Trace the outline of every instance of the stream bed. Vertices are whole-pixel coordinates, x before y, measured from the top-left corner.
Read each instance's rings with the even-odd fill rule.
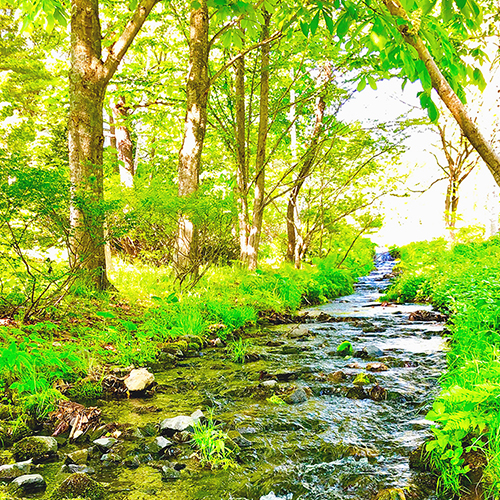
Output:
[[[421,305],[384,306],[375,301],[389,284],[388,276],[394,264],[386,253],[376,258],[376,270],[359,280],[354,294],[308,310],[306,324],[271,326],[264,328],[251,339],[251,351],[258,359],[240,365],[229,361],[223,348],[206,348],[199,356],[185,359],[174,368],[155,372],[158,390],[152,397],[99,401],[104,421],[123,423],[124,432],[112,450],[114,458],[102,461],[102,454],[92,455],[88,465],[94,468],[92,478],[107,484],[112,498],[127,500],[171,499],[292,500],[369,500],[385,488],[407,488],[420,482],[408,466],[408,454],[428,438],[430,424],[424,417],[438,389],[437,379],[445,368],[445,341],[442,336],[443,323],[408,321],[409,313],[426,308]],[[241,444],[236,468],[212,470],[200,467],[190,443],[175,446],[164,456],[155,455],[150,445],[161,421],[166,418],[192,414],[197,408],[207,414],[211,411],[215,420]],[[41,466],[43,476],[51,476],[50,482],[57,483],[67,475],[60,462]],[[348,340],[355,350],[354,357],[337,356],[337,346]],[[417,489],[406,498],[435,499],[431,489]],[[160,470],[161,464],[168,464],[180,472],[166,481]],[[360,373],[367,375],[371,381],[364,386],[352,383]],[[273,394],[293,404],[276,404]],[[83,446],[69,445],[66,453]]]

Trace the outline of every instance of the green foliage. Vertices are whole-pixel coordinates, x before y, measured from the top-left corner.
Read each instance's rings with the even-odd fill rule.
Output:
[[[433,465],[439,469],[441,476],[439,486],[444,491],[459,493],[463,485],[462,478],[468,470],[463,454],[473,451],[485,453],[488,459],[485,477],[489,498],[497,498],[500,491],[500,443],[498,437],[500,433],[500,360],[498,355],[500,348],[500,237],[494,237],[485,242],[458,243],[447,250],[444,240],[416,243],[401,248],[401,268],[404,272],[386,296],[403,300],[403,294],[410,288],[404,283],[420,283],[414,297],[425,299],[438,308],[452,314],[448,326],[452,336],[451,349],[448,354],[448,370],[441,378],[441,391],[427,417],[438,425],[433,430],[436,439],[427,445]]]
[[[54,409],[56,402],[63,396],[51,386],[53,382],[60,379],[72,380],[75,372],[81,370],[82,364],[74,346],[68,345],[56,349],[51,343],[34,333],[28,335],[20,330],[14,330],[9,333],[5,327],[0,330],[0,340],[6,347],[0,351],[0,377],[4,382],[6,391],[29,412],[37,418],[43,418]]]
[[[73,278],[66,265],[54,261],[47,252],[48,247],[61,248],[61,241],[67,241],[69,232],[66,214],[69,206],[69,184],[62,173],[54,168],[42,168],[30,164],[28,158],[19,155],[6,153],[0,150],[0,258],[3,265],[0,277],[2,292],[0,298],[0,315],[13,316],[20,313],[25,320],[43,314],[49,306],[61,300]]]
[[[232,341],[227,344],[227,349],[229,354],[232,361],[236,363],[244,363],[246,354],[250,345],[250,341],[239,338],[238,340]]]
[[[206,423],[196,422],[194,425],[194,430],[192,440],[193,443],[200,453],[200,458],[202,465],[207,465],[215,469],[220,468],[225,469],[238,467],[236,463],[232,457],[233,451],[226,446],[226,442],[229,438],[227,434],[223,431],[215,424],[211,415],[210,415]]]
[[[272,404],[280,406],[287,406],[287,403],[281,398],[275,394],[268,398],[267,397],[267,401]]]

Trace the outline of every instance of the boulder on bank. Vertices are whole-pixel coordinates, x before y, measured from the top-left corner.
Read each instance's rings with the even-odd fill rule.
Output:
[[[29,436],[14,444],[12,452],[17,461],[23,461],[32,459],[34,464],[50,461],[56,459],[58,446],[57,440],[53,437],[45,436]]]
[[[128,392],[140,392],[145,390],[151,386],[154,383],[155,379],[154,375],[145,368],[138,369],[133,369],[128,376],[124,379],[124,383],[127,388]]]
[[[104,499],[106,491],[104,487],[85,473],[73,473],[64,480],[54,491],[50,497],[50,500],[58,500],[74,498],[83,498],[87,500],[100,500]]]

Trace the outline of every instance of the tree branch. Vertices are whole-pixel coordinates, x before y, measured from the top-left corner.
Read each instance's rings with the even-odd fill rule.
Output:
[[[142,0],[139,4],[128,22],[119,38],[112,44],[108,51],[107,56],[103,64],[102,70],[103,72],[102,76],[106,83],[111,79],[132,42],[144,23],[150,12],[159,0]]]

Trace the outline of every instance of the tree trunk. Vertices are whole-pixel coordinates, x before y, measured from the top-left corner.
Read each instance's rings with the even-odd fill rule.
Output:
[[[257,148],[255,166],[256,175],[255,180],[254,202],[252,220],[252,226],[250,230],[245,258],[244,259],[250,270],[256,270],[258,261],[258,254],[260,242],[264,210],[265,206],[264,200],[265,194],[265,173],[266,147],[268,128],[269,104],[269,72],[270,50],[269,44],[264,44],[261,48],[261,76],[259,106],[259,124]],[[266,40],[269,36],[270,15],[266,12],[264,12],[265,23],[262,30],[261,39],[262,41]]]
[[[304,157],[304,160],[292,190],[290,194],[287,209],[287,233],[288,237],[287,256],[287,260],[294,263],[296,268],[300,268],[303,253],[302,250],[303,243],[299,229],[299,222],[297,202],[300,191],[311,171],[318,152],[319,142],[322,133],[324,116],[326,105],[324,98],[321,96],[317,99],[315,114],[315,125],[310,143]]]
[[[120,174],[118,162],[117,144],[115,132],[115,123],[113,115],[113,111],[109,116],[109,132],[110,146],[113,151],[113,173]]]
[[[459,198],[458,195],[459,189],[459,185],[458,181],[454,178],[450,176],[447,190],[445,202],[445,221],[447,229],[453,230],[456,228],[456,224]]]
[[[243,261],[247,252],[249,226],[248,215],[248,174],[246,154],[245,125],[245,60],[243,56],[235,62],[235,71],[236,75],[235,82],[235,127],[236,149],[237,177],[238,213],[239,232],[240,254],[240,260]]]
[[[128,115],[129,109],[126,105],[124,97],[120,96],[117,101],[111,103],[115,128],[115,137],[118,161],[122,163],[119,165],[120,179],[122,184],[127,187],[133,187],[133,178],[135,173],[134,168],[134,147],[130,131],[126,123],[126,119]]]
[[[101,33],[98,0],[71,0],[71,65],[69,73],[69,161],[72,197],[70,211],[70,219],[72,231],[69,251],[72,270],[81,271],[85,278],[98,289],[106,289],[109,285],[106,273],[103,192],[103,102],[106,88],[128,48],[154,6],[157,0],[142,0],[129,20],[120,36],[107,50],[106,61],[102,61]]]
[[[419,58],[425,65],[429,73],[433,87],[437,92],[443,102],[450,111],[461,129],[472,145],[487,165],[497,184],[500,185],[500,157],[483,135],[476,124],[469,115],[465,107],[441,72],[419,35],[411,27],[411,20],[399,0],[383,0],[392,17],[405,19],[410,25],[404,24],[399,24],[398,28],[404,40],[417,51]]]
[[[69,160],[72,190],[72,202],[70,213],[72,232],[70,247],[70,264],[73,269],[82,270],[98,289],[104,289],[109,285],[106,274],[103,200],[103,102],[106,85],[95,65],[101,60],[101,32],[97,0],[73,0],[71,20],[71,60],[69,94],[70,107],[69,116]]]
[[[208,10],[206,0],[199,0],[200,8],[191,10],[190,23],[190,62],[186,89],[187,99],[187,107],[185,119],[185,128],[183,141],[179,156],[178,172],[179,180],[179,186],[178,193],[180,197],[192,196],[198,188],[202,149],[206,130],[207,116],[207,105],[209,85],[208,70],[208,63],[209,45],[208,41],[209,23]],[[197,231],[193,223],[185,214],[180,214],[178,226],[178,233],[174,263],[177,275],[181,280],[189,274],[196,274],[198,267]]]

